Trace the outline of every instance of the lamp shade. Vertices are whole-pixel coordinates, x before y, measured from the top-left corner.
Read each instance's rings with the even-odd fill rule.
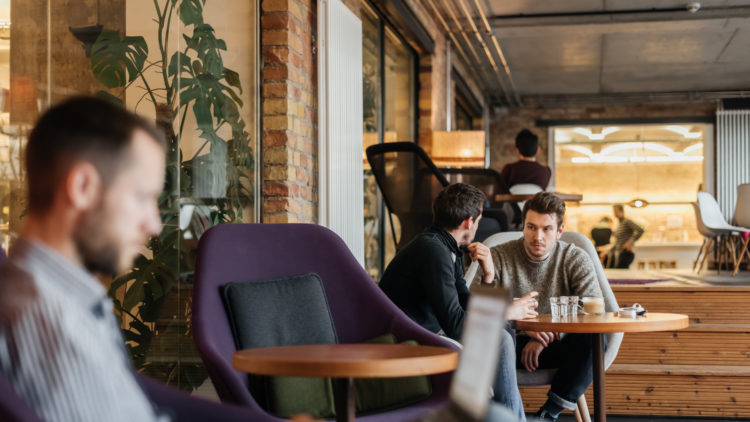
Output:
[[[432,138],[432,159],[436,164],[444,166],[469,167],[483,167],[485,159],[485,131],[434,131]]]

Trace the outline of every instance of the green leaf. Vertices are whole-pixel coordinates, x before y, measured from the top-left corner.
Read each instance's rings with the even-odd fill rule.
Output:
[[[203,2],[199,0],[183,0],[178,7],[178,15],[183,23],[183,24],[188,25],[192,25],[201,24],[203,21]]]
[[[122,39],[117,31],[103,31],[92,47],[91,64],[94,76],[108,88],[123,87],[128,83],[133,81],[142,71],[148,55],[148,46],[144,38],[140,36],[134,37],[127,36]]]
[[[124,106],[122,99],[106,91],[101,90],[96,93],[96,97],[106,100],[118,105],[123,106]]]
[[[183,72],[190,72],[190,64],[191,60],[187,55],[179,51],[174,53],[170,61],[168,68],[168,76],[174,76]]]
[[[228,85],[234,87],[238,89],[240,94],[242,93],[241,81],[238,73],[234,71],[227,68],[224,68],[223,76]]]

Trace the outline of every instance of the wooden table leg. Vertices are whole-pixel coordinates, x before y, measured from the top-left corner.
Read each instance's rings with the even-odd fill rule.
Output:
[[[606,409],[604,369],[604,334],[600,333],[595,333],[593,339],[593,375],[594,397],[594,413],[596,422],[606,422]]]
[[[337,422],[350,422],[355,420],[355,391],[353,378],[333,378],[332,383]]]

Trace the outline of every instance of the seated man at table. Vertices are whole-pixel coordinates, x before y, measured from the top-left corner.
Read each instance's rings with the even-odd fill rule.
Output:
[[[551,169],[547,166],[538,163],[536,157],[538,149],[538,136],[527,129],[524,129],[517,134],[515,142],[516,150],[519,155],[519,160],[513,163],[505,165],[501,171],[501,175],[509,187],[519,184],[525,184],[529,183],[539,186],[542,190],[546,189],[551,178]]]
[[[603,297],[592,261],[586,252],[574,245],[561,241],[565,203],[551,193],[541,192],[525,203],[522,213],[523,223],[523,238],[495,246],[490,249],[495,271],[493,279],[488,280],[482,266],[479,270],[474,282],[492,283],[509,290],[512,295],[518,297],[533,291],[539,292],[539,313],[550,313],[549,298],[558,296]],[[539,368],[559,368],[552,381],[547,400],[537,413],[543,420],[556,420],[563,409],[575,409],[577,400],[592,382],[592,334],[570,334],[562,336],[558,333],[546,332],[524,332],[517,335],[516,349],[518,358],[518,366],[532,372]]]
[[[69,100],[46,111],[30,134],[25,157],[28,183],[28,206],[21,233],[0,269],[0,372],[26,404],[44,421],[170,421],[170,414],[190,420],[250,420],[249,411],[238,406],[225,405],[198,399],[135,375],[108,292],[94,274],[118,274],[127,269],[148,238],[159,233],[162,225],[157,200],[163,188],[167,147],[162,133],[150,123],[118,106],[100,99],[82,97]],[[173,403],[179,401],[186,409],[156,409],[143,388]]]
[[[450,338],[459,341],[462,330],[469,293],[465,280],[461,248],[466,247],[472,260],[478,260],[484,269],[488,282],[494,278],[494,267],[487,247],[479,242],[472,243],[480,219],[485,196],[481,191],[470,185],[458,183],[444,188],[435,199],[433,205],[433,226],[418,236],[398,252],[386,269],[379,285],[388,297],[413,320],[430,331],[437,333],[441,331]],[[505,331],[494,387],[493,400],[508,407],[519,420],[524,420],[523,406],[516,383],[513,338]],[[536,316],[534,293],[530,293],[509,306],[507,319],[521,319]]]

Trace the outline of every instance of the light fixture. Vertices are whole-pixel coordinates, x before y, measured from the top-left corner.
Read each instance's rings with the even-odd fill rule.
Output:
[[[69,26],[69,30],[82,44],[86,57],[90,57],[93,45],[103,31],[103,25],[100,24],[100,0],[97,0],[96,7],[96,24],[82,27],[75,27]]]
[[[683,126],[674,125],[665,126],[667,130],[677,133],[681,135],[687,139],[697,139],[702,136],[702,132],[690,132],[689,129]]]
[[[618,127],[607,127],[602,129],[600,133],[594,133],[591,129],[587,128],[578,127],[573,129],[573,132],[583,135],[589,138],[589,140],[604,140],[605,137],[612,133],[616,132],[620,130]]]
[[[627,203],[627,205],[633,208],[643,208],[649,205],[648,201],[644,199],[636,198],[637,199],[633,199]]]
[[[485,131],[434,131],[432,137],[432,142],[431,157],[436,164],[440,166],[469,167],[484,167],[485,157]]]

